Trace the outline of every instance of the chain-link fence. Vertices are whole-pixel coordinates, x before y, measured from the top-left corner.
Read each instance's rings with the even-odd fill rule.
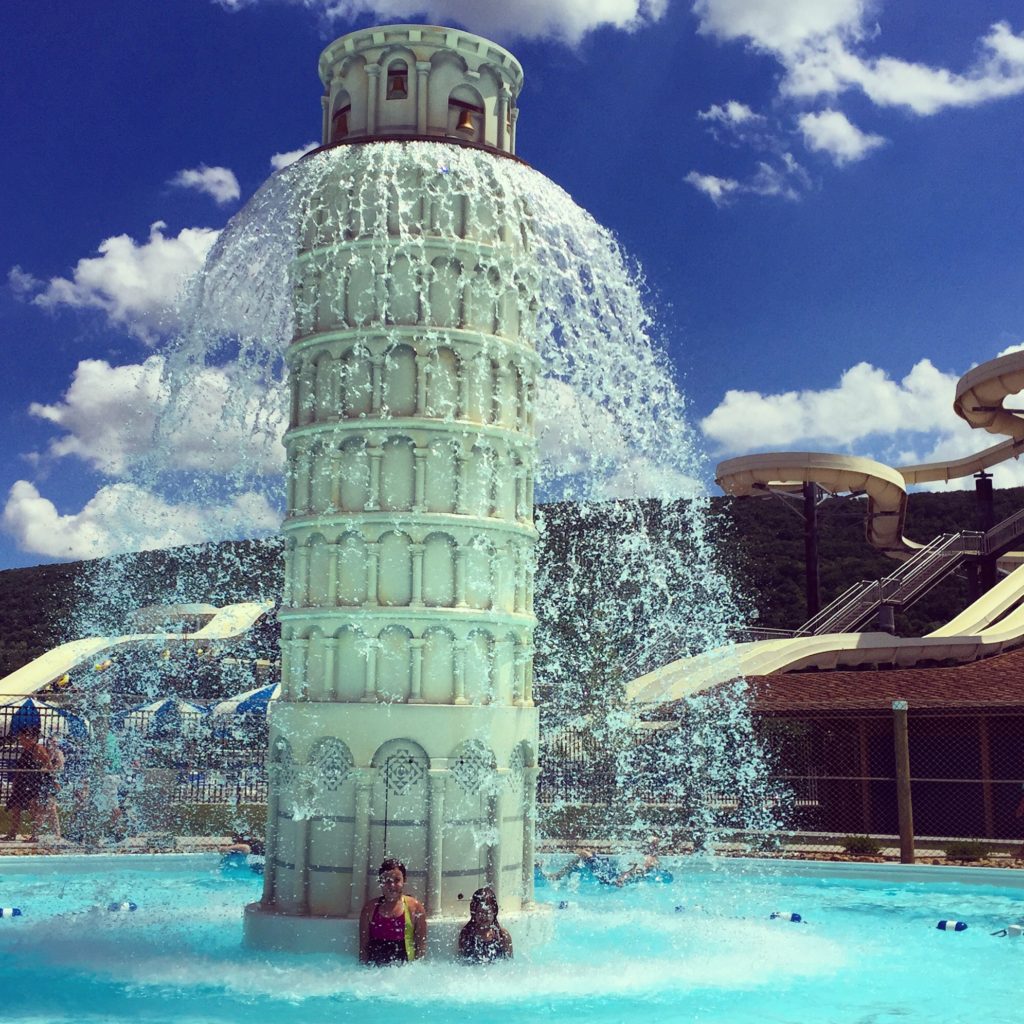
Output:
[[[65,805],[91,772],[117,777],[124,799],[160,778],[163,797],[173,804],[262,804],[267,800],[267,724],[265,716],[203,717],[184,726],[146,712],[133,712],[132,727],[99,729],[57,708],[41,706],[33,728],[42,738],[55,737],[66,760],[59,779]],[[756,732],[770,766],[770,777],[754,796],[774,803],[782,830],[836,836],[858,835],[895,836],[900,833],[894,712],[881,709],[865,711],[770,712],[755,716]],[[920,839],[1024,840],[1024,709],[964,710],[912,709],[907,714],[910,798],[914,835]],[[693,786],[670,743],[671,730],[630,733],[626,756],[585,729],[544,733],[537,795],[541,810],[576,806],[600,809],[625,804],[656,809],[660,821],[683,828],[694,816],[696,802],[713,811],[720,827],[742,829],[749,816],[751,796],[719,785]],[[19,775],[40,774],[42,769],[24,757],[16,706],[0,705],[0,803],[8,803]],[[548,817],[563,832],[580,819]]]
[[[771,803],[781,831],[836,836],[869,835],[894,838],[900,834],[895,723],[893,710],[756,714],[755,731],[769,765],[769,777],[759,791],[763,802]],[[1024,840],[1024,709],[988,712],[910,709],[907,715],[910,808],[914,836],[921,840],[943,839]],[[666,738],[658,733],[641,734],[636,742],[641,753],[630,760],[636,770],[623,775],[620,763],[584,730],[562,730],[543,736],[538,798],[542,813],[566,807],[610,807],[626,794],[649,810],[658,808],[660,821],[682,825],[693,815],[694,789],[685,785],[685,767],[665,756]],[[712,786],[699,795],[723,829],[744,827],[752,796]],[[547,813],[556,834],[568,839],[583,837],[563,834],[564,825],[581,819]]]
[[[625,728],[611,735],[597,735],[585,728],[542,731],[538,785],[539,829],[546,838],[573,842],[635,839],[642,833],[656,832],[666,843],[700,845],[728,834],[751,829],[766,833],[765,822],[778,820],[780,790],[774,779],[755,778],[752,773],[734,769],[742,755],[733,736],[723,740],[717,750],[711,751],[704,731],[669,728]],[[701,748],[696,754],[686,746],[691,743]]]
[[[60,803],[68,804],[92,773],[114,778],[125,800],[160,774],[164,798],[175,804],[261,804],[267,800],[267,723],[265,715],[229,717],[199,717],[187,722],[146,711],[133,711],[127,725],[102,729],[59,708],[37,704],[27,716],[19,705],[0,705],[0,803],[7,804],[14,789],[33,794],[43,778],[46,759],[26,749],[18,734],[38,735],[40,741],[55,740],[65,763],[53,776],[60,788]]]
[[[911,709],[907,713],[910,803],[914,836],[921,838],[1024,840],[1024,761],[1024,711],[999,711]],[[759,730],[777,777],[791,793],[790,826],[793,830],[844,835],[896,835],[900,831],[896,745],[896,717],[891,709],[865,712],[772,713],[759,717]]]

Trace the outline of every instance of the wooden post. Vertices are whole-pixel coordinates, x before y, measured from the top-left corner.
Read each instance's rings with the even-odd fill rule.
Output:
[[[908,705],[905,700],[892,701],[896,783],[901,857],[901,863],[914,863],[915,859],[908,730],[907,722]]]

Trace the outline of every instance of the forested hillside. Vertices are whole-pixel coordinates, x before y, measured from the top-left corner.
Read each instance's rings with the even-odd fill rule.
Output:
[[[758,615],[757,626],[796,629],[805,619],[803,521],[798,512],[776,497],[740,500],[716,499],[712,503],[720,515],[723,557],[729,566],[739,592]],[[874,579],[893,572],[899,564],[871,548],[865,541],[863,504],[854,500],[825,505],[819,512],[819,551],[822,606],[861,579]],[[904,533],[910,539],[924,544],[940,534],[978,527],[974,491],[912,494]],[[968,596],[965,576],[954,574],[897,618],[897,633],[917,636],[944,623],[967,603]],[[993,498],[996,523],[1024,506],[1024,488],[997,490]]]
[[[55,645],[85,635],[108,635],[134,631],[129,611],[146,606],[177,603],[210,603],[216,605],[251,599],[273,598],[280,590],[283,569],[282,544],[277,538],[259,541],[225,542],[213,545],[198,545],[88,561],[0,571],[0,676],[9,673]],[[266,624],[250,639],[254,657],[276,657],[276,637],[273,623]],[[99,598],[89,600],[86,616],[81,598],[86,592]]]
[[[0,571],[0,677],[58,644],[82,634],[83,626],[75,608],[83,591],[101,592],[116,577],[118,590],[91,619],[96,633],[99,626],[114,633],[132,630],[126,611],[147,605],[180,602],[225,603],[280,594],[283,565],[281,542],[276,540],[229,542],[130,555],[117,559],[50,565]],[[712,531],[750,625],[794,629],[805,620],[803,522],[797,511],[775,497],[737,501],[719,497],[711,500]],[[820,575],[823,604],[861,579],[873,579],[893,571],[897,563],[871,549],[864,539],[863,504],[849,501],[826,504],[820,513]],[[905,531],[910,538],[924,543],[941,533],[977,527],[974,492],[913,495]],[[917,636],[949,619],[968,602],[965,578],[953,575],[896,620],[898,633]],[[540,557],[558,557],[566,549],[558,532],[567,517],[554,514],[545,517],[549,525]],[[995,493],[996,521],[1024,506],[1024,489],[1007,489]],[[274,624],[271,620],[253,641],[255,655],[265,657],[275,649]],[[663,522],[679,515],[678,503],[661,508],[647,502]],[[600,531],[600,518],[588,516],[586,529]]]

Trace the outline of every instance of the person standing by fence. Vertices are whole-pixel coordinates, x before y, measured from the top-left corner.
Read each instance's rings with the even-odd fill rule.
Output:
[[[50,761],[48,767],[42,771],[33,830],[35,835],[41,834],[43,826],[50,822],[55,840],[58,844],[61,840],[61,825],[58,807],[58,794],[61,788],[60,777],[65,765],[65,758],[55,735],[49,735],[42,744]]]
[[[21,750],[13,769],[14,776],[7,804],[10,819],[9,832],[2,838],[7,842],[17,840],[23,813],[28,810],[33,815],[38,802],[44,772],[49,768],[50,761],[49,754],[40,742],[38,729],[21,729],[17,737]],[[33,833],[24,840],[33,843],[38,837]]]

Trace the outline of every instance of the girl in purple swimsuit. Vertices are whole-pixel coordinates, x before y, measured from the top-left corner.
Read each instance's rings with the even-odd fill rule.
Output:
[[[424,957],[426,953],[427,926],[425,908],[416,898],[403,894],[407,871],[405,865],[392,857],[383,861],[377,874],[383,895],[364,904],[360,917],[360,960],[364,963],[378,966],[405,962]]]

